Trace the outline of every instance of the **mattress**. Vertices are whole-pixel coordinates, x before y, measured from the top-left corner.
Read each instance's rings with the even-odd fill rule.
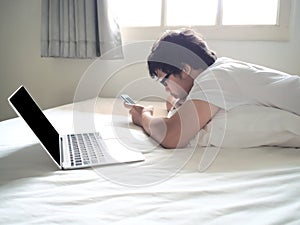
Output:
[[[104,138],[113,138],[117,135],[127,147],[144,153],[146,160],[141,162],[74,170],[59,170],[44,150],[33,133],[20,118],[12,119],[0,122],[0,224],[194,224],[300,224],[300,149],[296,147],[261,146],[248,148],[229,147],[223,148],[208,146],[187,147],[182,149],[163,149],[140,129],[132,124],[127,111],[119,99],[100,98],[45,110],[45,114],[60,133],[66,133],[83,129],[78,121],[88,115],[93,117],[94,128],[100,132]],[[201,164],[206,154],[218,152],[205,170],[201,170]],[[155,115],[166,114],[163,102],[144,102],[156,106]]]

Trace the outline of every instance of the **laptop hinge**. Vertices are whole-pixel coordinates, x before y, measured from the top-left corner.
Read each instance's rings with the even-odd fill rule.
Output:
[[[63,166],[64,159],[63,148],[63,140],[61,136],[59,140],[60,140],[59,144],[60,142],[60,165]]]

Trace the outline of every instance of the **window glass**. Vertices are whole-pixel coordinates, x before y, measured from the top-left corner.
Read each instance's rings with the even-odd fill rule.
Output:
[[[291,4],[292,0],[109,0],[108,3],[118,20],[122,34],[122,39],[130,41],[135,40],[144,40],[155,39],[167,29],[177,29],[183,27],[191,27],[202,34],[207,39],[230,40],[289,40],[289,29]]]
[[[131,26],[134,27],[139,27],[160,26],[161,20],[161,0],[109,0],[108,2],[111,10],[117,18],[119,25],[123,27]]]
[[[215,25],[217,12],[218,0],[167,0],[166,5],[166,26],[191,25]]]
[[[223,0],[223,17],[222,24],[225,25],[273,25],[277,24],[278,4],[278,0]]]

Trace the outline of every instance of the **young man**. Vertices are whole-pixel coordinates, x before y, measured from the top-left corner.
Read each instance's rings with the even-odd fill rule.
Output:
[[[133,123],[143,128],[147,134],[148,134],[165,148],[174,148],[186,146],[190,141],[213,117],[217,113],[219,109],[229,110],[242,105],[251,104],[262,105],[279,108],[300,115],[300,77],[291,75],[264,67],[227,58],[217,58],[216,54],[210,50],[199,34],[189,29],[170,31],[165,33],[153,46],[150,54],[148,58],[148,68],[151,77],[159,80],[172,97],[173,106],[177,102],[181,102],[180,106],[170,118],[157,118],[153,117],[153,107],[150,106],[146,107],[139,105],[124,105],[130,109],[132,117]]]

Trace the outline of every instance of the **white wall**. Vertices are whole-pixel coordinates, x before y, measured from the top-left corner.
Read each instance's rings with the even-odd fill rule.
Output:
[[[115,96],[123,92],[127,92],[136,98],[153,94],[163,95],[163,89],[157,85],[148,77],[145,63],[145,59],[152,42],[138,43],[133,46],[125,46],[126,57],[124,61],[112,61],[64,59],[41,58],[39,53],[40,23],[40,0],[0,0],[0,32],[1,36],[0,43],[0,121],[8,118],[15,117],[15,114],[8,105],[7,98],[16,88],[22,84],[26,86],[42,108],[47,108],[73,102],[77,86],[85,88],[86,92],[82,98],[89,97],[95,95],[94,89],[103,96]],[[248,41],[208,41],[209,46],[216,51],[219,56],[227,56],[260,64],[294,74],[300,74],[300,65],[299,61],[300,55],[300,25],[296,22],[300,20],[300,0],[293,0],[293,9],[291,15],[291,24],[290,41],[286,42]],[[88,83],[84,83],[88,79]]]

